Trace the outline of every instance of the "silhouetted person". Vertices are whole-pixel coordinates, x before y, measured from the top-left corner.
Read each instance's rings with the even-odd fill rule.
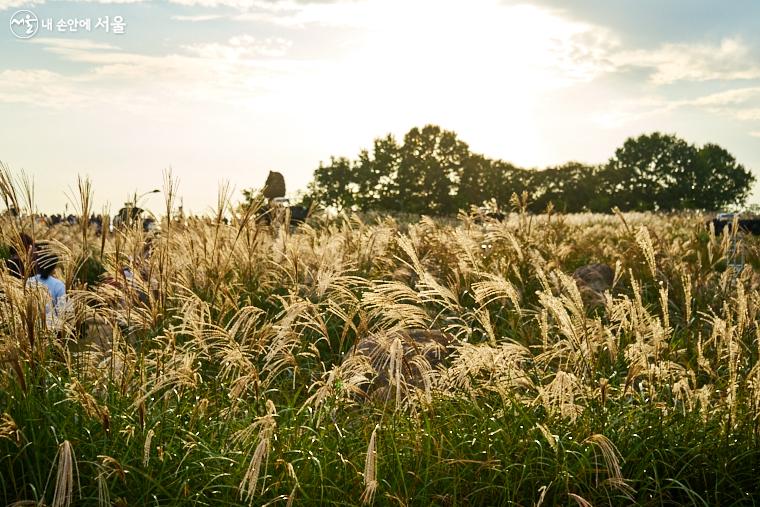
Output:
[[[6,265],[11,275],[17,278],[23,278],[25,275],[24,264],[25,260],[30,258],[33,254],[34,248],[34,242],[32,238],[25,233],[20,233],[20,240],[22,249],[20,253],[16,245],[11,245],[9,253],[9,257],[6,261]]]

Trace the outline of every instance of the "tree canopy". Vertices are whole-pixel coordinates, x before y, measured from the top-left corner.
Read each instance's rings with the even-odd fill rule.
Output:
[[[592,165],[574,162],[543,169],[526,169],[470,151],[469,146],[453,132],[434,125],[411,129],[400,143],[391,135],[376,139],[371,149],[361,151],[355,160],[333,156],[327,164],[320,164],[309,187],[309,196],[322,204],[343,209],[400,211],[438,215],[449,214],[490,200],[505,207],[513,193],[529,192],[531,196],[529,210],[542,212],[551,202],[555,209],[566,212],[608,212],[615,206],[625,211],[701,209],[716,211],[728,206],[744,204],[756,178],[726,150],[715,144],[696,146],[674,135],[656,132],[627,139],[606,164]]]

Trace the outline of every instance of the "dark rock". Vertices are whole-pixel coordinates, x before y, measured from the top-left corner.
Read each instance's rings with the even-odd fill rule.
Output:
[[[578,287],[585,306],[592,307],[604,305],[604,292],[611,289],[614,279],[614,271],[608,264],[589,264],[578,268],[573,272],[573,277]]]
[[[426,377],[449,357],[455,346],[455,341],[452,336],[437,330],[410,329],[385,333],[378,333],[359,339],[351,355],[356,354],[366,356],[377,374],[365,389],[366,394],[372,399],[386,399],[393,398],[397,387],[396,376],[399,376],[400,392],[407,394],[410,387],[425,389]],[[400,357],[400,363],[394,368],[395,359]]]

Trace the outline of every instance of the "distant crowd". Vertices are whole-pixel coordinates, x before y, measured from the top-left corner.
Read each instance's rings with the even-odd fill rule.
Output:
[[[71,226],[80,224],[80,218],[73,214],[54,214],[50,215],[46,214],[35,214],[31,216],[38,224],[42,225],[53,226],[61,224]],[[89,224],[96,227],[98,231],[101,231],[104,221],[103,216],[99,214],[98,215],[92,214],[89,218]],[[12,208],[9,211],[10,215],[15,217],[20,216],[18,212]]]

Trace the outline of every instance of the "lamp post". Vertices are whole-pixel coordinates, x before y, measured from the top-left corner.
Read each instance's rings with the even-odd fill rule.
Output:
[[[132,205],[136,207],[139,201],[140,200],[144,197],[151,194],[160,193],[160,189],[153,189],[153,190],[146,192],[143,193],[138,196],[135,191],[135,196],[133,202],[132,200]]]
[[[125,221],[127,226],[131,226],[133,217],[132,218],[133,209],[138,209],[137,206],[140,200],[144,197],[151,194],[160,193],[160,189],[155,189],[143,193],[139,195],[135,192],[132,202],[126,202],[125,205],[126,214]]]

